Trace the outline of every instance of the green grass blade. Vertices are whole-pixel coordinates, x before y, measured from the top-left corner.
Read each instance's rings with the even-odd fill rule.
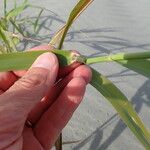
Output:
[[[34,32],[36,33],[38,29],[38,26],[39,20],[44,10],[45,9],[41,9],[34,24]]]
[[[58,43],[59,47],[58,45],[59,49],[61,49],[63,42],[68,31],[73,22],[77,19],[84,10],[95,0],[80,0],[77,4],[73,9],[71,13],[70,14],[69,18],[65,26],[62,27],[55,35],[50,42],[50,44],[55,45]]]
[[[87,58],[87,62],[85,63],[90,64],[104,62],[118,61],[123,60],[128,60],[143,59],[150,59],[150,52],[148,51],[143,52],[129,53],[123,53],[111,54],[106,56],[92,57]]]
[[[7,50],[5,49],[7,48],[2,45],[0,45],[0,54],[6,53]]]
[[[8,49],[8,52],[17,51],[14,43],[13,40],[9,34],[10,33],[4,30],[3,29],[0,25],[0,37],[1,37],[3,41],[6,45]]]
[[[125,67],[126,67],[134,71],[147,77],[150,78],[150,59],[137,59],[133,60],[125,60],[115,61],[117,62]]]
[[[57,45],[59,45],[63,34],[66,27],[66,25],[65,25],[54,35],[49,43],[49,44],[54,46],[57,47],[59,46]]]
[[[0,27],[1,27],[6,30],[7,30],[8,26],[8,23],[5,18],[0,18]]]
[[[16,10],[17,6],[17,0],[14,0],[14,7]]]
[[[130,69],[147,77],[150,78],[150,52],[146,51],[146,52],[129,53],[121,53],[105,56],[96,57],[92,58],[88,58],[86,64],[90,64],[104,62],[108,62],[115,61],[124,66]]]
[[[53,45],[57,45],[55,44],[59,45],[62,37],[64,33],[67,26],[67,24],[65,25],[54,35],[49,44]],[[80,14],[94,1],[93,0],[89,1],[84,7],[83,6],[79,13],[77,13],[73,20],[71,24],[80,16]],[[69,20],[68,21],[69,23]]]
[[[6,16],[7,12],[7,0],[4,0],[4,16]]]
[[[10,19],[10,21],[15,30],[17,30],[20,34],[24,36],[24,32],[23,31],[20,27],[21,26],[17,25],[17,23],[12,19]]]
[[[6,19],[9,20],[11,18],[13,18],[17,16],[27,8],[28,6],[27,0],[25,0],[22,5],[19,6],[11,10],[11,11],[7,13]]]
[[[60,66],[65,66],[69,65],[74,62],[77,61],[78,61],[78,57],[82,57],[83,56],[78,56],[70,51],[66,50],[58,50],[46,51],[42,51],[38,50],[40,51],[30,51],[20,52],[14,53],[0,54],[0,72],[4,71],[21,70],[28,69],[37,57],[43,53],[48,52],[53,52],[58,57],[60,64]]]
[[[142,122],[133,108],[131,104],[118,88],[110,81],[105,77],[93,69],[92,68],[93,75],[91,83],[91,85],[97,89],[113,106],[116,110],[122,119],[131,130],[133,133],[139,140],[147,150],[150,150],[150,132],[147,130]]]

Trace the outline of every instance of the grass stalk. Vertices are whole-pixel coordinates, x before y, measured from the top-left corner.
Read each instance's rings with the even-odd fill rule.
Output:
[[[140,59],[150,59],[150,52],[139,52],[135,53],[122,53],[114,54],[106,56],[92,57],[94,58],[90,57],[92,58],[87,58],[86,64],[91,64],[95,63],[108,62],[114,61],[125,60]]]
[[[7,12],[7,0],[4,0],[4,15],[6,18]]]

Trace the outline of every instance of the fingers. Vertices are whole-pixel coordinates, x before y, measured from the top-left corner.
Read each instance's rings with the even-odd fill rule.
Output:
[[[64,89],[63,91],[58,98],[54,103],[44,114],[39,121],[35,127],[34,132],[35,130],[35,135],[43,146],[47,150],[52,147],[57,138],[61,131],[65,126],[69,120],[80,103],[83,97],[87,83],[85,81],[82,77],[78,77],[71,80]]]
[[[64,77],[74,70],[76,68],[80,66],[81,64],[82,63],[76,62],[72,63],[71,65],[60,68],[59,67],[58,77],[57,78],[59,79]],[[70,51],[73,53],[79,54],[79,52],[75,50]]]
[[[31,49],[28,51],[32,51],[43,50],[50,50],[54,49],[54,47],[50,45],[40,45],[42,46],[38,46]],[[18,71],[14,71],[14,74],[19,77],[22,77],[24,75],[26,75],[24,74],[28,71],[26,70],[20,70]]]
[[[0,95],[4,93],[2,92],[4,91],[0,90]]]
[[[16,77],[12,72],[1,72],[0,75],[0,89],[4,91],[5,91],[16,82],[18,78],[17,79],[17,75]]]
[[[57,79],[63,78],[64,77],[74,70],[76,68],[80,66],[81,64],[82,63],[75,62],[74,63],[68,66],[67,66],[60,68],[59,69],[58,75]]]
[[[10,149],[13,150],[43,150],[43,147],[42,146],[37,139],[36,139],[32,130],[32,128],[29,128],[25,127],[23,133],[23,144],[22,148],[18,149]]]
[[[28,119],[33,124],[34,124],[39,120],[42,115],[51,105],[58,97],[68,83],[70,81],[74,78],[78,77],[82,77],[87,82],[85,83],[89,83],[92,75],[91,71],[89,67],[85,65],[82,65],[80,66],[71,72],[71,73],[58,83],[52,88],[51,88],[46,97],[42,99],[43,100],[39,102],[29,114]]]
[[[64,67],[59,69],[58,74],[58,75],[57,79],[65,77],[67,75],[76,68],[82,64],[79,63],[74,63],[69,66]],[[51,45],[41,45],[43,46],[38,46],[31,49],[30,50],[30,51],[45,50],[51,50],[56,49]],[[24,75],[25,75],[26,71],[27,70],[22,70],[20,71],[14,71],[14,73],[16,76],[21,77]],[[79,52],[76,51],[72,51],[77,53]]]
[[[36,59],[32,66],[26,74],[20,79],[8,90],[3,94],[1,96],[1,101],[2,99],[4,103],[4,107],[6,104],[7,106],[11,105],[12,109],[14,106],[14,109],[21,113],[18,115],[27,115],[31,110],[45,95],[50,87],[52,87],[55,81],[57,75],[58,69],[58,61],[55,55],[51,53],[44,53]]]

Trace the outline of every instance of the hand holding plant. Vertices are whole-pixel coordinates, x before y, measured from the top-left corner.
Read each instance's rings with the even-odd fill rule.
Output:
[[[21,72],[6,72],[0,73],[0,115],[1,113],[0,122],[0,149],[19,150],[23,149],[26,150],[34,149],[39,150],[49,150],[53,146],[59,135],[62,130],[71,117],[73,113],[80,103],[83,97],[85,90],[86,86],[91,78],[91,72],[88,66],[82,65],[76,68],[71,72],[64,69],[66,76],[60,81],[56,80],[58,73],[59,66],[58,65],[58,61],[55,55],[49,52],[50,53],[45,53],[39,56],[28,71],[23,71],[24,77],[19,78]],[[43,47],[38,47],[41,49],[45,49],[49,48],[45,46]],[[68,68],[68,70],[72,70],[74,68]],[[32,123],[32,127],[29,123],[28,122]]]
[[[90,65],[94,63],[115,62],[136,72],[149,78],[150,78],[150,51],[144,51],[132,53],[122,53],[112,54],[104,56],[88,57],[76,54],[70,51],[65,50],[61,50],[63,45],[64,40],[72,24],[80,15],[94,0],[80,0],[70,13],[69,18],[65,25],[54,35],[49,44],[54,45],[57,49],[50,51],[56,54],[59,61],[59,65],[64,67],[64,70],[59,70],[58,77],[59,79],[59,75],[65,76],[67,72],[69,72],[79,65],[81,63]],[[37,57],[43,53],[44,53],[40,47],[38,51],[28,52],[17,52],[18,50],[16,49],[17,45],[21,39],[17,34],[10,32],[9,24],[12,24],[15,32],[17,31],[21,37],[27,39],[31,39],[24,36],[23,31],[20,25],[16,23],[16,18],[25,8],[33,6],[28,4],[28,0],[24,0],[24,3],[20,6],[16,8],[9,12],[6,11],[6,0],[4,0],[4,18],[1,18],[0,23],[0,38],[2,42],[2,45],[0,45],[0,50],[2,54],[0,54],[0,71],[8,71],[17,70],[28,69]],[[142,121],[127,98],[112,82],[103,75],[95,70],[96,69],[91,68],[92,72],[92,79],[90,83],[97,90],[111,103],[113,107],[118,113],[121,118],[124,122],[145,148],[145,149],[150,150],[150,133],[149,131],[142,122]],[[62,150],[62,141],[60,137],[56,144],[56,150]],[[43,7],[34,23],[34,27],[35,31],[38,25],[39,18],[43,11]],[[44,131],[40,134],[44,134],[50,136]],[[17,72],[18,75],[24,72]],[[88,71],[87,75],[90,76],[90,74]],[[58,84],[59,88],[62,86]],[[61,109],[62,105],[58,108]],[[18,39],[16,43],[16,38]],[[49,52],[48,50],[44,52]],[[79,87],[76,89],[78,91]],[[57,124],[54,125],[57,127]]]

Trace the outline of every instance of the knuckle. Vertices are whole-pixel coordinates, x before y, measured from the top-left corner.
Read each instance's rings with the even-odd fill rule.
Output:
[[[18,85],[19,83],[19,87],[22,86],[24,88],[28,89],[42,86],[46,81],[46,80],[45,76],[44,76],[40,74],[35,74],[37,73],[34,74],[30,75],[32,74],[26,75],[20,79],[17,83]]]

